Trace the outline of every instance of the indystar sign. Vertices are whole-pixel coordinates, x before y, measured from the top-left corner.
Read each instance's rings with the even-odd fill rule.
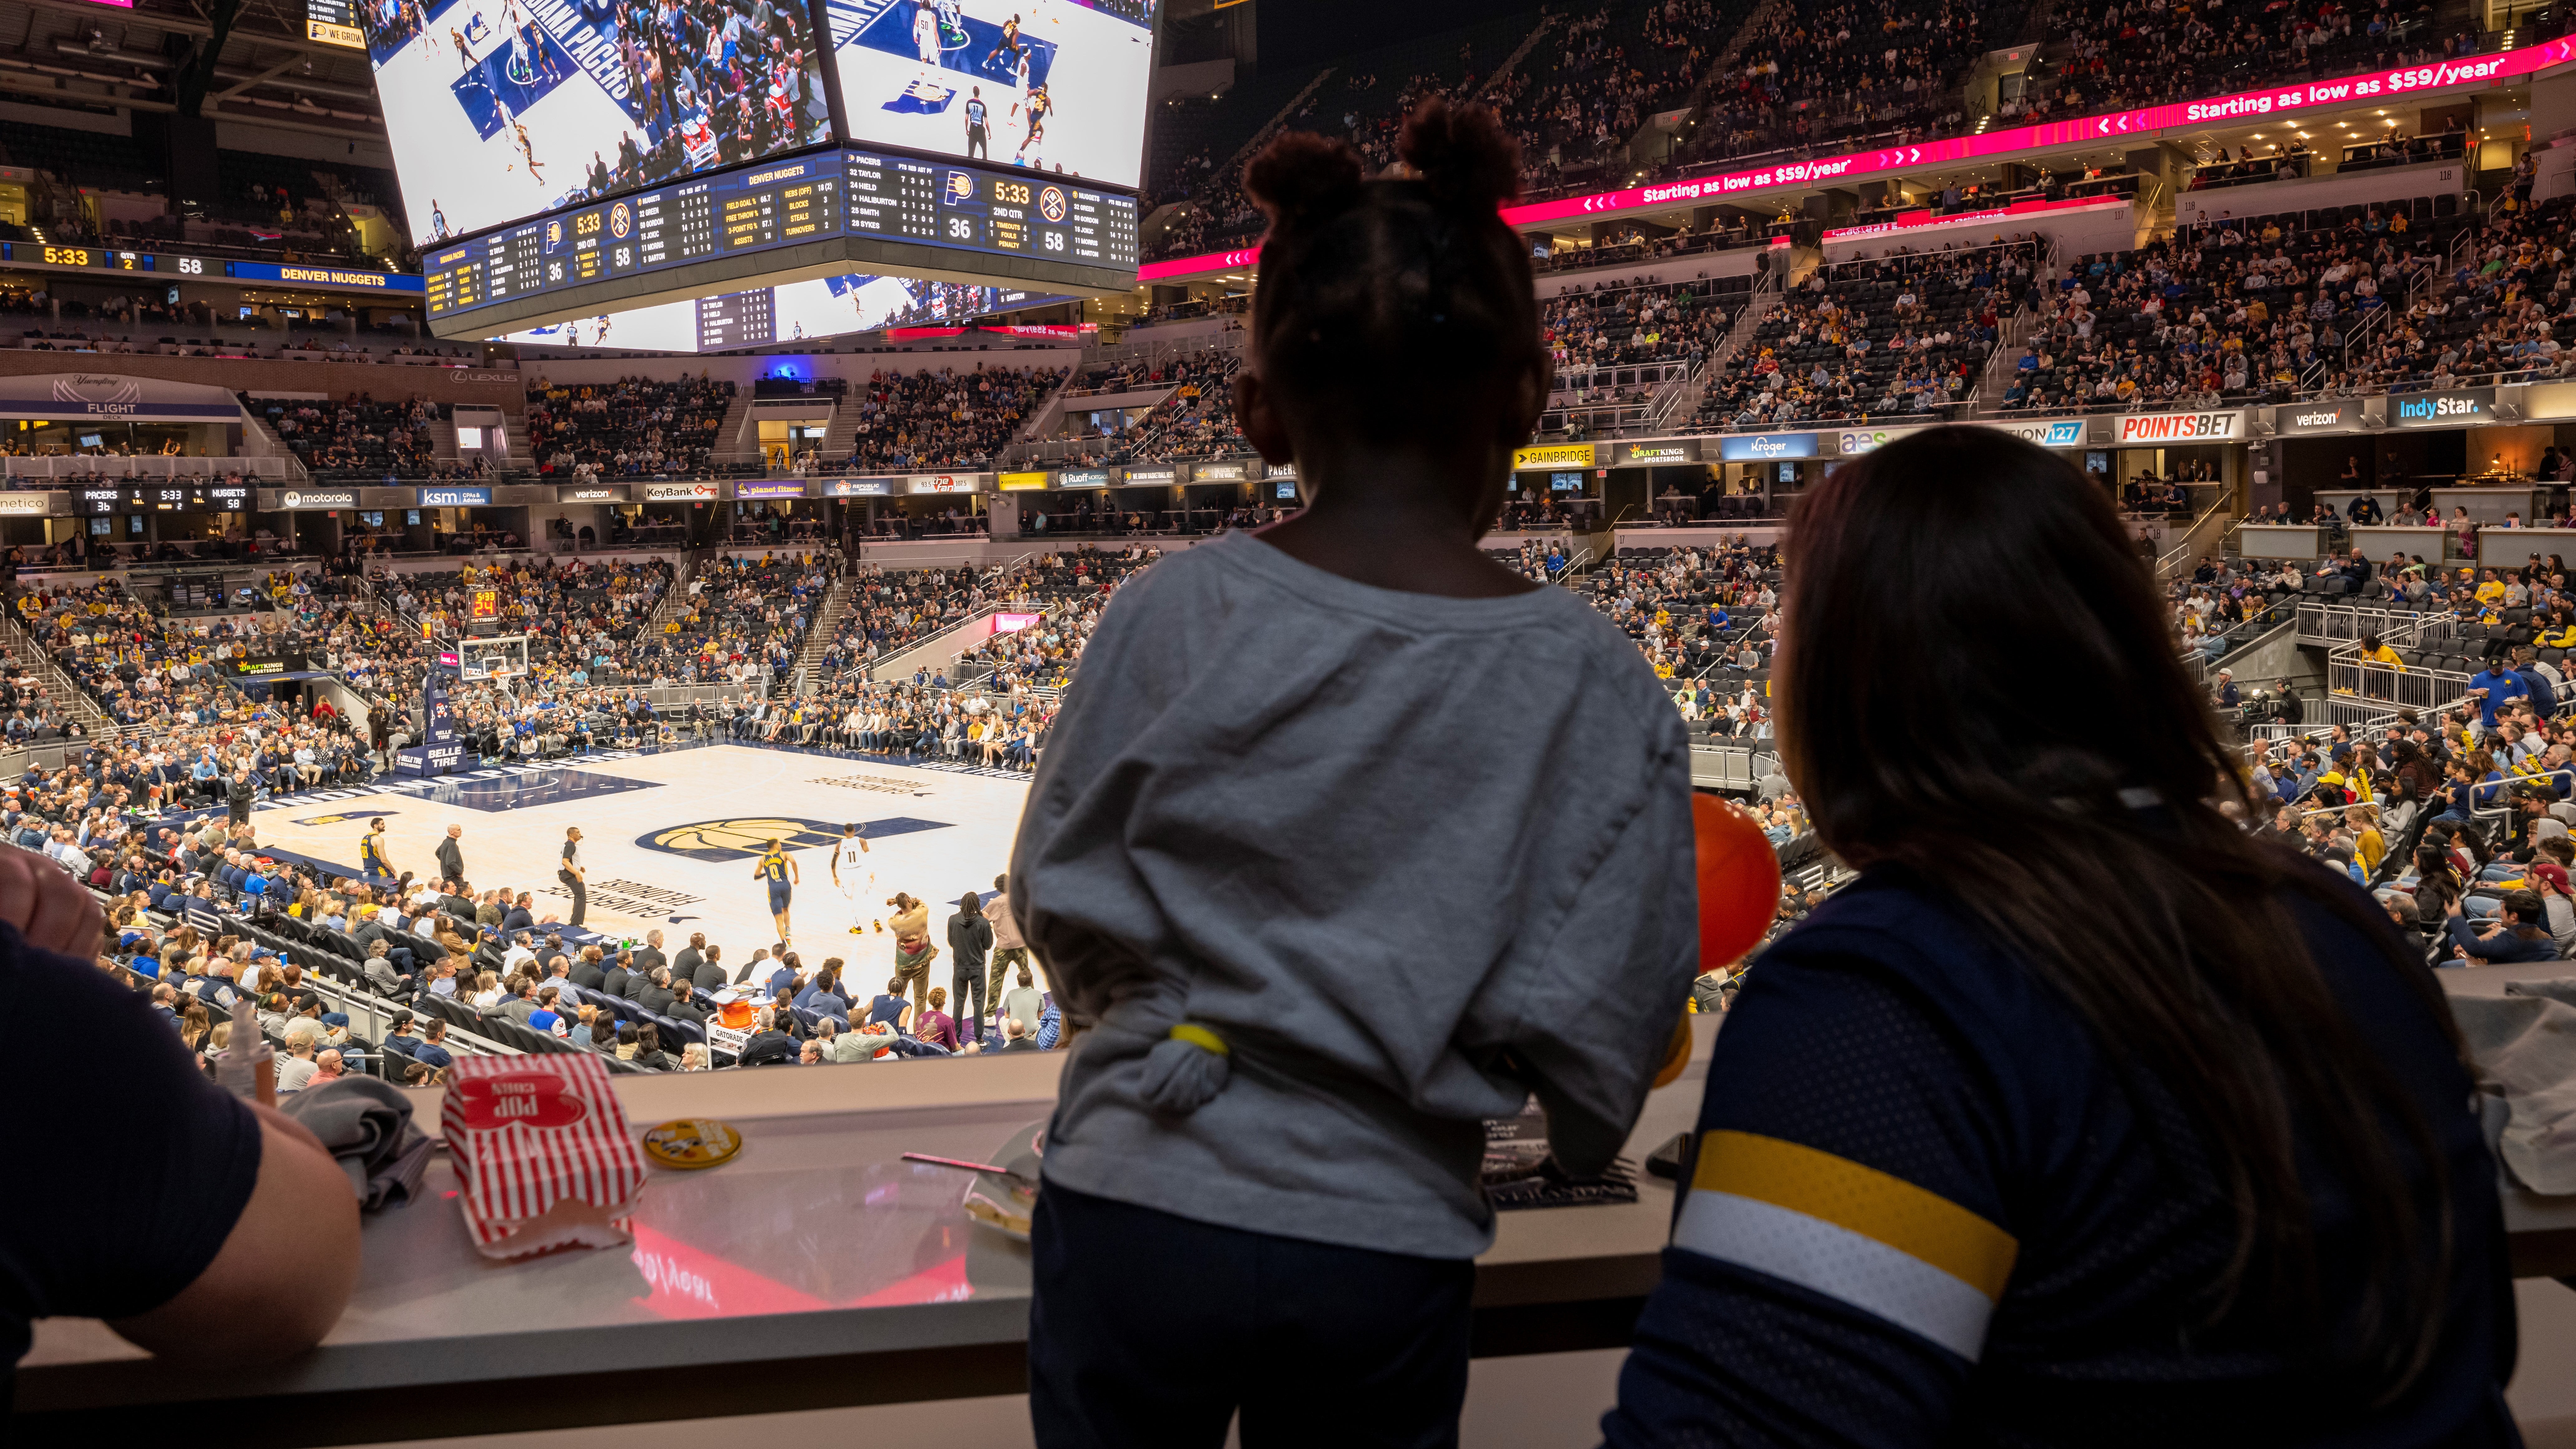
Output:
[[[2493,420],[2495,393],[2490,387],[2390,397],[2389,415],[2392,425],[2403,428],[2446,427]]]

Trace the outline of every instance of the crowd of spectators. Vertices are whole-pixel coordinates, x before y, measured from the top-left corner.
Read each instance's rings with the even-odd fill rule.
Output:
[[[1723,338],[1730,319],[1707,281],[1658,283],[1642,278],[1594,281],[1589,287],[1578,285],[1542,302],[1541,325],[1562,390],[1570,376],[1592,370],[1651,362],[1703,360]]]
[[[384,576],[377,591],[408,623],[425,626],[443,638],[455,638],[474,620],[475,597],[489,592],[494,607],[488,618],[499,634],[528,637],[532,675],[571,688],[650,676],[664,637],[645,633],[647,620],[672,582],[674,567],[663,559],[601,563],[539,555],[488,566]]]
[[[1561,19],[1514,72],[1483,95],[1522,144],[1524,190],[1533,194],[1559,187],[1570,179],[1607,180],[1628,175],[1631,143],[1655,114],[1680,109],[1708,75],[1719,53],[1755,6],[1741,0],[1646,0],[1642,3],[1609,4]]]
[[[2034,289],[2035,329],[1999,406],[2058,410],[2156,405],[2205,405],[2257,396],[2341,395],[2561,376],[2564,350],[2553,334],[2576,316],[2565,271],[2576,201],[2564,197],[2530,208],[2509,192],[2462,246],[2460,232],[2473,223],[2400,201],[2191,225],[2139,251],[2082,257],[2063,276]]]
[[[414,395],[406,401],[378,401],[362,391],[334,403],[236,394],[246,412],[265,421],[281,442],[314,473],[342,472],[417,475],[429,472],[437,459],[433,427],[451,417],[451,406]]]
[[[965,373],[952,368],[911,372],[875,372],[863,388],[854,389],[856,420],[847,467],[860,472],[952,467],[981,467],[1016,437],[1024,422],[1065,382],[1066,370],[1047,367],[987,367],[980,363]]]
[[[1856,0],[1841,5],[1782,7],[1758,21],[1728,74],[1715,78],[1706,93],[1708,111],[1683,159],[1719,158],[1897,130],[1911,134],[1959,130],[1965,118],[1961,83],[1968,68],[1986,52],[2010,42],[2021,24],[2022,5],[1981,8],[1949,0],[1930,8],[1885,0]]]
[[[1970,400],[1996,344],[2002,315],[2010,313],[2030,286],[2039,253],[2036,242],[2019,240],[1959,251],[1904,253],[1821,266],[1758,324],[1747,345],[1704,393],[1698,420],[1713,427],[1764,428],[1815,420],[1932,413]]]
[[[2160,0],[2105,0],[2104,4],[2059,6],[2050,12],[2046,58],[2029,69],[2023,95],[2003,102],[1998,117],[2017,125],[2155,104],[2183,95],[2220,94],[2270,85],[2431,62],[2442,56],[2475,54],[2478,42],[2467,32],[2439,40],[2433,37],[2434,6],[2425,0],[2346,3],[2342,0],[2286,0],[2259,8],[2168,6]]]
[[[664,381],[635,376],[612,383],[557,386],[541,376],[527,393],[528,451],[541,474],[574,477],[621,476],[698,471],[708,466],[717,441],[716,434],[737,390],[734,382],[703,377]]]

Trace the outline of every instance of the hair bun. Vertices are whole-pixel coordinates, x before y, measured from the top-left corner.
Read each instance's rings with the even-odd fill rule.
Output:
[[[1282,131],[1245,166],[1243,188],[1269,218],[1275,230],[1295,228],[1356,204],[1363,194],[1364,168],[1360,155],[1345,141],[1309,132]]]
[[[1418,105],[1404,125],[1396,145],[1397,153],[1416,173],[1437,202],[1447,207],[1478,208],[1503,204],[1519,196],[1520,149],[1490,108],[1479,104],[1454,104],[1436,94]]]

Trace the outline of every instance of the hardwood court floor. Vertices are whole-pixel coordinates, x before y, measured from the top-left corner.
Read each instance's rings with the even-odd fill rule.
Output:
[[[764,884],[753,878],[754,862],[769,838],[783,838],[801,875],[791,906],[792,943],[808,965],[843,956],[862,991],[879,990],[893,958],[893,936],[871,928],[890,913],[884,902],[898,890],[930,902],[942,958],[931,967],[934,985],[948,982],[944,923],[966,891],[989,893],[1006,864],[1028,789],[1026,774],[946,764],[753,744],[713,743],[640,751],[608,750],[562,762],[477,769],[428,781],[390,775],[368,786],[305,793],[260,803],[253,818],[261,842],[354,876],[370,819],[386,819],[395,869],[435,874],[435,849],[450,824],[460,825],[466,870],[476,890],[504,887],[533,893],[538,915],[570,916],[570,898],[555,876],[567,826],[583,830],[590,929],[618,939],[662,928],[671,951],[702,930],[735,968],[775,938]],[[831,865],[844,822],[861,823],[871,843],[865,879],[836,890]]]

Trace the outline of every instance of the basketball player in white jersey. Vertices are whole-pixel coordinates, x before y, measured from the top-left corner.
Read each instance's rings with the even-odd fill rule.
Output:
[[[911,30],[920,63],[934,67],[939,65],[942,52],[942,43],[938,18],[929,0],[918,0]]]
[[[876,877],[864,859],[872,850],[856,823],[845,824],[844,833],[831,859],[831,872],[834,883],[851,904],[853,916],[849,934],[866,934],[859,920],[860,913],[859,900],[874,898]]]

